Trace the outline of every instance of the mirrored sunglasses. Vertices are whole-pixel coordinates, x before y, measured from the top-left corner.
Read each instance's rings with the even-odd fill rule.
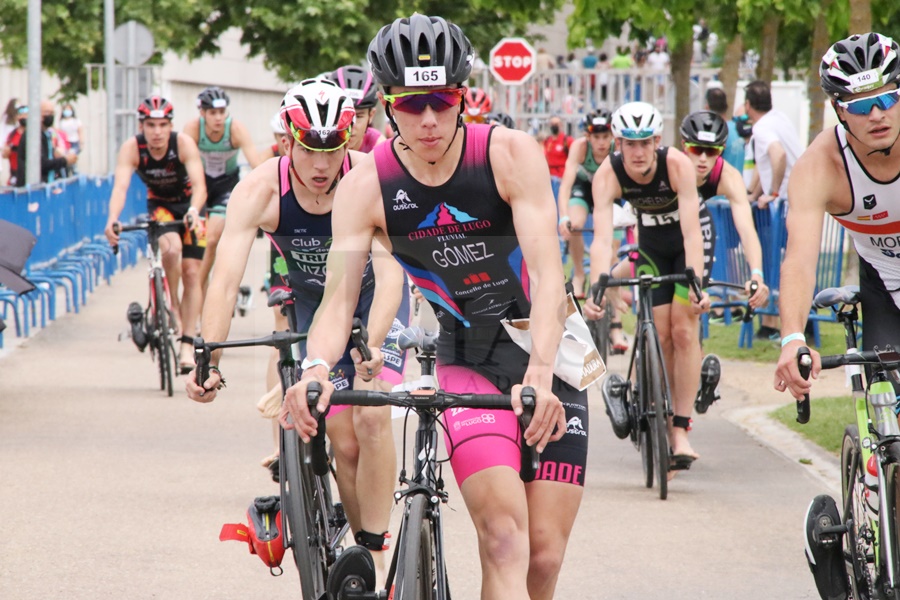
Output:
[[[716,146],[702,145],[691,143],[685,143],[684,146],[687,153],[697,156],[706,155],[712,158],[720,156],[724,150],[724,146]]]
[[[639,129],[625,128],[620,130],[622,137],[627,139],[636,140],[646,139],[654,136],[655,134],[653,130],[648,128]]]
[[[599,133],[608,132],[612,130],[609,124],[599,125],[601,124],[592,124],[587,125],[586,130],[589,133]]]
[[[293,138],[304,148],[311,151],[322,152],[333,152],[343,147],[350,141],[351,135],[351,128],[342,129],[316,130],[309,130],[298,128],[291,123],[290,127]]]
[[[421,114],[428,105],[436,112],[442,112],[453,107],[459,106],[463,99],[465,88],[453,88],[442,90],[423,90],[383,96],[384,101],[391,105],[396,111],[412,114]]]
[[[838,100],[837,104],[846,110],[851,114],[864,116],[870,114],[873,108],[877,107],[883,111],[890,109],[900,101],[900,89],[895,89],[873,96],[847,101]]]

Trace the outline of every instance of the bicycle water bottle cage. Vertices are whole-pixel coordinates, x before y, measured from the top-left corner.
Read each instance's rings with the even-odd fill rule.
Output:
[[[281,575],[283,571],[280,567],[285,551],[283,540],[282,523],[280,512],[280,500],[277,496],[257,497],[250,506],[247,512],[249,525],[239,524],[224,524],[220,533],[220,541],[238,541],[248,543],[250,554],[256,554],[270,568],[270,572],[275,576]]]

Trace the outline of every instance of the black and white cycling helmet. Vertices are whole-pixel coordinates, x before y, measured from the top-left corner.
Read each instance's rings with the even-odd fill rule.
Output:
[[[728,127],[726,121],[717,113],[710,111],[700,111],[689,114],[682,120],[680,131],[683,141],[687,143],[709,146],[724,146],[728,137]]]
[[[201,109],[226,108],[230,104],[230,99],[226,92],[221,87],[215,86],[209,86],[200,93],[197,98],[197,106]]]
[[[366,55],[374,78],[381,86],[444,87],[456,84],[463,84],[468,80],[474,60],[474,51],[468,39],[457,25],[449,23],[443,18],[415,14],[410,17],[397,19],[390,25],[382,27],[370,44]]]
[[[829,97],[838,98],[879,88],[892,83],[900,83],[900,47],[892,38],[873,32],[853,35],[832,45],[824,55],[819,70],[821,87]]]
[[[349,141],[351,128],[356,115],[352,100],[338,85],[327,79],[307,79],[288,91],[283,99],[280,113],[286,130],[298,143],[311,150],[337,150]]]
[[[585,115],[582,122],[583,128],[586,133],[597,133],[610,131],[612,127],[612,113],[605,108],[601,108]]]
[[[489,113],[486,117],[487,123],[495,123],[503,126],[509,129],[515,129],[516,125],[514,119],[509,114],[501,112]]]
[[[612,129],[614,137],[635,140],[645,139],[661,135],[663,128],[663,119],[661,114],[653,105],[643,102],[629,102],[618,108],[612,116]]]
[[[328,74],[328,78],[346,91],[347,95],[351,97],[357,109],[367,109],[374,108],[377,103],[377,96],[376,85],[371,73],[358,65],[348,65],[337,69],[332,73]]]

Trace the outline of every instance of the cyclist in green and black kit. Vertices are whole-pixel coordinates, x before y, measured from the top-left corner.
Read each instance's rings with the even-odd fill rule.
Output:
[[[241,122],[228,115],[229,97],[221,87],[209,86],[200,93],[197,100],[201,116],[188,122],[183,131],[197,142],[203,161],[208,194],[207,205],[207,244],[200,275],[204,291],[215,259],[217,246],[223,230],[226,207],[232,191],[240,179],[237,155],[242,151],[252,170],[261,162],[248,130]]]

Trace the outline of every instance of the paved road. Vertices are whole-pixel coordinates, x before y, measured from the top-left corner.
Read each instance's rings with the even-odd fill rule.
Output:
[[[181,392],[169,399],[155,388],[155,367],[127,341],[115,341],[125,326],[125,308],[131,300],[145,298],[145,272],[141,266],[116,276],[111,287],[99,287],[80,315],[67,315],[0,359],[0,599],[59,598],[198,599],[296,598],[297,586],[292,566],[281,578],[272,578],[259,560],[237,544],[217,541],[222,523],[241,521],[252,497],[277,492],[258,460],[270,451],[270,429],[254,406],[264,387],[265,352],[252,350],[233,351],[222,363],[230,386],[213,405],[194,404]],[[801,523],[809,498],[830,488],[806,467],[759,442],[723,416],[728,409],[756,405],[764,395],[725,386],[726,401],[695,421],[694,440],[702,459],[671,483],[669,499],[664,503],[642,485],[639,453],[613,436],[597,393],[590,395],[593,418],[586,492],[558,587],[557,598],[656,599],[796,599],[817,597],[802,552]],[[455,599],[477,598],[479,571],[474,535],[458,491],[452,488],[446,528]],[[270,315],[259,296],[249,317],[235,320],[232,336],[250,336],[271,330]],[[770,387],[768,369],[732,364],[729,379],[750,390]],[[247,281],[257,287],[262,277],[262,257],[257,246]]]

